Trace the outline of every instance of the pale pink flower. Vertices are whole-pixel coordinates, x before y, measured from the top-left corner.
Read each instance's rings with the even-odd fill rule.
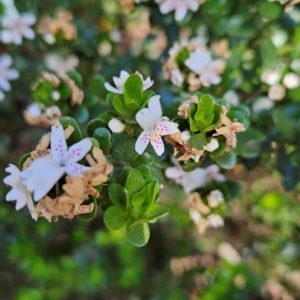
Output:
[[[136,142],[135,147],[135,151],[140,154],[144,152],[147,146],[150,142],[154,149],[158,156],[161,156],[165,149],[161,136],[168,135],[178,132],[178,124],[169,121],[168,117],[163,117],[162,112],[160,101],[160,96],[154,96],[150,98],[148,104],[148,108],[144,108],[138,112],[136,116],[136,120],[141,127],[143,128],[143,132],[139,136]]]

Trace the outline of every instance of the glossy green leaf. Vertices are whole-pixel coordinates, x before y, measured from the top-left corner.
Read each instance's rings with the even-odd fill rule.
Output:
[[[118,230],[125,225],[128,220],[130,217],[129,213],[126,210],[123,206],[118,205],[115,205],[111,206],[105,211],[104,216],[104,221],[107,227],[108,228],[112,230]]]
[[[235,166],[236,162],[236,156],[233,151],[229,151],[231,152],[225,152],[221,155],[213,159],[221,168],[227,169],[231,169]]]
[[[126,194],[123,186],[115,182],[114,182],[109,185],[109,196],[111,200],[114,205],[119,205],[126,206]]]
[[[167,206],[163,205],[158,205],[156,204],[151,206],[146,210],[145,217],[147,218],[151,221],[152,220],[157,220],[157,219],[162,217],[169,213],[169,208]]]
[[[130,243],[133,245],[137,247],[141,247],[147,244],[149,240],[150,236],[150,232],[149,227],[147,223],[141,223],[143,224],[138,224],[130,226],[127,227],[127,237]]]
[[[135,160],[138,155],[139,154],[135,152],[135,146],[136,140],[132,139],[125,139],[127,140],[123,140],[116,143],[113,148],[111,154],[114,160],[116,160],[118,162],[127,162],[129,163]]]
[[[99,75],[95,76],[91,79],[88,89],[88,93],[90,94],[93,94],[99,97],[106,95],[107,92],[104,85],[105,81],[103,77]]]
[[[145,182],[141,172],[136,169],[133,169],[129,174],[126,181],[125,187],[129,194],[131,196],[142,190],[144,188]]]
[[[70,136],[67,140],[67,145],[69,146],[82,140],[82,136],[81,131],[78,124],[73,118],[66,116],[67,117],[62,117],[59,121],[65,130],[66,128],[67,130],[68,126],[72,126],[74,129],[73,133]]]
[[[205,134],[203,133],[200,133],[192,135],[188,141],[189,142],[187,143],[198,150],[203,150],[203,146],[207,144],[207,140]]]
[[[109,130],[105,128],[97,128],[94,132],[93,136],[99,143],[99,145],[104,154],[104,155],[108,155],[110,153],[111,145],[111,134]]]

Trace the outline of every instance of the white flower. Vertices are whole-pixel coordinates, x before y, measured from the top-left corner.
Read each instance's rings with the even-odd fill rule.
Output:
[[[113,92],[119,94],[123,94],[124,90],[124,85],[129,76],[130,76],[129,73],[123,70],[122,70],[120,74],[120,77],[113,77],[113,80],[117,88],[116,88],[112,86],[108,83],[105,83],[105,87],[108,91]],[[146,80],[143,80],[143,76],[142,75],[138,73],[138,74],[141,78],[143,82],[143,91],[147,90],[149,88],[153,85],[154,81],[151,80],[149,76]]]
[[[186,131],[181,132],[181,139],[184,141],[188,141],[190,139],[191,135],[189,130],[184,130]]]
[[[210,192],[207,197],[208,203],[211,208],[214,208],[220,205],[220,204],[224,202],[223,194],[218,190],[214,190]]]
[[[90,169],[90,168],[77,163],[80,160],[85,156],[92,146],[91,140],[87,138],[73,145],[67,151],[67,146],[63,128],[61,125],[57,126],[52,126],[51,141],[51,154],[47,156],[38,158],[26,169],[21,172],[21,176],[25,185],[30,192],[34,193],[34,200],[38,201],[46,195],[60,178],[66,173],[71,176],[80,177],[83,172]]]
[[[217,148],[218,150],[219,144],[218,139],[214,138],[212,138],[208,144],[204,146],[203,145],[203,149],[209,152],[212,152],[216,150]]]
[[[280,72],[279,72],[275,70],[270,70],[268,69],[263,72],[261,76],[261,81],[269,85],[273,85],[278,83],[280,79]]]
[[[197,209],[194,208],[190,208],[189,213],[190,217],[194,223],[197,223],[201,221],[202,217],[200,213]]]
[[[118,119],[117,118],[113,118],[115,119],[111,119],[108,123],[108,126],[111,131],[115,133],[119,133],[123,132],[125,128],[125,124]]]
[[[159,4],[159,7],[162,14],[166,14],[173,10],[175,10],[175,20],[178,21],[182,21],[186,15],[188,11],[188,10],[195,11],[199,8],[199,1],[197,0],[156,0],[155,2]]]
[[[224,61],[220,59],[212,60],[211,53],[205,50],[197,49],[195,51],[190,53],[190,57],[185,61],[185,65],[198,75],[201,82],[204,86],[208,86],[211,84],[218,84],[221,82],[221,78],[217,72],[224,66]]]
[[[31,213],[33,219],[37,220],[37,215],[36,215],[34,206],[30,192],[28,191],[26,187],[22,182],[20,175],[20,170],[14,165],[10,164],[8,165],[10,166],[5,169],[5,171],[11,174],[4,178],[4,183],[10,186],[12,188],[11,189],[6,196],[6,201],[16,201],[16,210],[20,210],[22,208],[26,205],[27,205]]]
[[[184,80],[184,78],[180,70],[176,68],[177,69],[174,69],[170,71],[171,75],[170,79],[172,83],[176,86],[181,86]]]
[[[198,168],[190,172],[186,172],[182,169],[180,165],[178,165],[174,167],[170,167],[165,170],[165,176],[170,179],[173,179],[176,183],[181,185],[186,193],[189,194],[193,191],[199,188],[204,186],[207,182],[207,175],[204,169],[202,168]]]
[[[299,86],[300,84],[300,77],[296,74],[291,72],[289,73],[288,73],[284,76],[283,81],[284,86],[289,89],[293,89]]]
[[[4,43],[13,43],[17,45],[22,44],[22,39],[25,38],[31,40],[35,38],[35,32],[29,27],[36,22],[36,18],[34,14],[30,13],[26,13],[20,14],[14,9],[9,9],[6,14],[2,17],[1,24],[3,29],[0,32],[0,40]]]
[[[212,214],[207,217],[207,218],[211,227],[216,228],[225,226],[224,225],[224,221],[222,217],[220,215],[216,214]]]
[[[230,90],[226,92],[223,96],[224,99],[230,104],[234,106],[237,106],[238,105],[240,101],[238,96],[236,92],[234,90]]]
[[[286,89],[283,85],[279,84],[271,85],[268,91],[268,97],[273,100],[279,101],[283,99],[284,98],[286,93]]]
[[[214,180],[220,182],[222,182],[226,180],[226,177],[222,174],[220,172],[220,168],[216,165],[214,164],[209,166],[205,169],[206,171],[206,175],[207,173],[208,180]]]
[[[164,151],[164,144],[160,136],[169,135],[178,132],[178,124],[169,121],[167,117],[162,117],[162,109],[159,100],[160,96],[154,96],[150,98],[148,104],[148,108],[144,108],[136,114],[136,120],[140,126],[144,129],[137,139],[135,146],[135,150],[138,154],[142,154],[145,150],[150,141],[156,153],[160,156]]]
[[[31,104],[27,106],[26,110],[29,115],[33,118],[37,118],[41,116],[43,106],[41,104],[33,102],[32,104],[31,102]]]
[[[9,85],[9,80],[13,80],[18,78],[20,76],[19,75],[18,71],[9,67],[11,66],[13,61],[12,60],[11,56],[7,54],[1,54],[0,57],[0,100],[1,102],[4,98],[4,94],[2,91],[8,92],[11,88],[10,83]]]
[[[65,58],[55,53],[51,54],[46,55],[45,60],[45,64],[47,68],[55,73],[59,76],[63,76],[69,71],[73,71],[77,67],[79,63],[79,59],[76,56],[72,55],[68,57]]]
[[[57,119],[61,117],[61,111],[59,107],[55,105],[51,106],[50,106],[45,109],[45,114],[47,118],[52,119],[54,118]]]

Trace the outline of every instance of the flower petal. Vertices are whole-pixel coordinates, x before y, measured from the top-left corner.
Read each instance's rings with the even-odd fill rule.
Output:
[[[135,151],[139,154],[141,155],[145,150],[147,146],[149,143],[151,135],[146,131],[143,131],[139,136],[135,144]]]
[[[12,65],[13,62],[11,56],[9,54],[5,53],[6,54],[1,54],[0,57],[0,64],[2,68],[7,68]],[[1,37],[1,33],[0,35]]]
[[[149,88],[153,85],[154,81],[149,78],[151,77],[148,77],[143,83],[143,91],[147,90]]]
[[[182,21],[186,15],[188,11],[187,7],[183,4],[182,5],[182,6],[176,8],[175,13],[175,20],[178,21]]]
[[[19,76],[19,72],[17,70],[13,69],[9,69],[7,72],[7,75],[6,76],[8,80],[13,80],[18,78]]]
[[[91,169],[90,167],[83,166],[80,164],[74,162],[70,162],[70,163],[66,165],[65,170],[66,173],[71,176],[77,177],[81,177],[82,173]]]
[[[154,126],[155,122],[154,118],[149,109],[147,108],[143,108],[143,109],[139,111],[136,115],[136,120],[141,127],[145,130],[148,130]]]
[[[26,195],[19,190],[17,189],[11,189],[6,196],[6,201],[16,201],[16,210],[19,210],[25,206],[27,202],[27,198]]]
[[[170,167],[165,170],[165,176],[169,179],[177,179],[181,177],[185,174],[181,167]]]
[[[116,89],[116,88],[112,86],[111,86],[107,81],[104,85],[107,90],[114,93],[121,94],[123,93],[123,90]]]
[[[4,91],[9,91],[11,90],[11,86],[9,82],[4,78],[0,78],[0,89]]]
[[[130,75],[129,74],[129,73],[123,70],[120,72],[120,78],[123,82],[124,84],[125,82]]]
[[[152,116],[153,116],[154,120],[158,121],[162,116],[162,110],[160,102],[160,96],[156,95],[156,96],[151,97],[148,103],[148,107],[150,111]]]
[[[31,40],[35,38],[35,33],[31,28],[27,28],[23,33],[23,37],[27,38],[27,39]]]
[[[9,164],[9,167],[6,168],[5,171],[11,174],[6,177],[5,176],[4,180],[3,180],[5,184],[15,188],[18,183],[20,178],[20,172],[18,168],[14,165],[13,164]]]
[[[22,20],[25,24],[30,25],[34,24],[36,22],[36,18],[34,14],[30,13],[23,13],[21,16]]]
[[[67,155],[70,159],[71,162],[77,162],[83,158],[91,148],[92,147],[92,143],[90,139],[86,138],[71,146],[68,151]]]
[[[59,126],[53,125],[51,128],[51,148],[52,156],[55,162],[55,163],[59,164],[61,161],[61,159],[65,157],[67,152],[67,146],[63,127],[60,124]]]
[[[164,144],[160,136],[159,135],[155,135],[157,136],[152,137],[151,141],[151,145],[152,145],[157,155],[160,156],[162,155],[165,149]]]
[[[157,125],[157,131],[161,136],[173,134],[179,131],[178,126],[178,124],[173,122],[167,121],[160,121]]]

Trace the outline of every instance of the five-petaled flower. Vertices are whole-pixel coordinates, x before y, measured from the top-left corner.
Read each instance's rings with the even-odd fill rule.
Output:
[[[12,188],[11,189],[6,196],[6,201],[16,201],[16,210],[20,210],[22,208],[26,205],[27,205],[33,219],[37,220],[37,215],[36,215],[34,206],[30,192],[28,191],[26,187],[22,182],[22,180],[20,176],[20,170],[14,165],[10,164],[8,165],[10,166],[5,169],[5,171],[11,174],[4,178],[4,183],[10,186]]]
[[[21,172],[22,179],[29,192],[34,193],[34,200],[38,201],[44,197],[62,176],[66,173],[71,176],[80,177],[83,172],[89,170],[90,168],[77,163],[77,162],[83,158],[92,147],[92,143],[90,139],[86,138],[75,144],[73,144],[67,151],[67,146],[63,128],[61,125],[52,125],[51,142],[51,154],[43,157],[38,158],[26,169]]]
[[[9,80],[13,80],[18,78],[20,73],[16,70],[10,67],[13,61],[12,60],[11,56],[7,54],[1,54],[0,57],[0,100],[1,102],[4,98],[4,93],[1,91],[9,91],[11,88],[9,81]]]
[[[159,96],[154,96],[150,98],[148,104],[148,108],[144,108],[138,112],[136,116],[136,120],[143,129],[143,132],[139,136],[137,140],[135,145],[135,149],[138,154],[142,154],[145,150],[147,146],[150,142],[153,147],[158,156],[161,156],[165,148],[161,136],[173,134],[179,131],[178,128],[178,124],[169,121],[167,117],[162,117],[162,109],[160,103]]]
[[[211,84],[218,84],[221,82],[221,78],[218,74],[223,72],[225,65],[224,60],[220,59],[213,60],[211,54],[206,50],[196,49],[195,51],[190,53],[190,57],[185,61],[185,65],[199,76],[199,78],[203,86],[208,86]]]
[[[188,11],[189,10],[194,11],[198,10],[199,6],[199,1],[197,0],[156,0],[155,2],[159,4],[159,7],[162,14],[166,14],[173,10],[175,10],[175,20],[178,21],[182,21],[185,17]]]
[[[108,83],[106,81],[105,86],[105,87],[108,91],[113,92],[119,94],[123,94],[124,90],[124,85],[129,76],[130,76],[129,73],[123,70],[122,70],[120,74],[120,77],[113,77],[113,80],[117,88],[116,88],[112,86]],[[143,82],[143,91],[147,90],[149,88],[153,85],[154,81],[149,78],[151,77],[148,77],[144,80],[142,75],[139,73],[137,73],[141,78]]]
[[[6,12],[1,21],[2,30],[0,32],[0,40],[4,43],[8,43],[6,44],[13,43],[17,45],[22,44],[22,39],[25,38],[30,40],[34,39],[35,35],[34,30],[29,27],[36,22],[36,18],[34,14],[30,13],[26,13],[20,14],[12,4]]]

